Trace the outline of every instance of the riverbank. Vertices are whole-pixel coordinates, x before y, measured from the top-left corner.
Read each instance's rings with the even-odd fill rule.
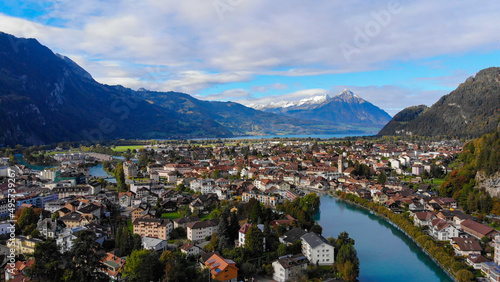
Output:
[[[369,211],[374,215],[384,220],[403,233],[409,239],[417,245],[421,250],[425,254],[454,281],[458,281],[456,273],[463,269],[466,269],[466,265],[458,261],[452,256],[447,253],[443,248],[437,245],[432,238],[426,235],[407,218],[402,215],[395,214],[385,207],[353,195],[341,194],[340,196],[330,192],[330,195],[344,202],[364,209]]]

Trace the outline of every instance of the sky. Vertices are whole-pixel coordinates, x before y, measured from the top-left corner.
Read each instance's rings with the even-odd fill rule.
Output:
[[[407,106],[425,104],[429,106],[481,69],[500,65],[500,0],[473,1],[398,1],[272,0],[149,0],[137,1],[125,0],[103,1],[99,0],[17,1],[6,0],[0,3],[0,30],[18,37],[34,38],[55,52],[69,57],[83,67],[99,82],[112,85],[119,84],[136,90],[142,88],[158,91],[180,91],[204,100],[235,101],[248,106],[283,101],[295,101],[314,96],[327,94],[333,97],[346,88],[393,115]]]

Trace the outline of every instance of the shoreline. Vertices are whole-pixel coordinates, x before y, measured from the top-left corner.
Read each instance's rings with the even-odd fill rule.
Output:
[[[442,270],[447,274],[449,278],[456,282],[458,282],[458,280],[440,263],[423,248],[416,240],[416,239],[411,236],[404,230],[393,222],[388,218],[382,215],[376,211],[369,208],[358,203],[353,202],[347,199],[345,199],[341,198],[334,194],[330,193],[326,193],[325,195],[329,196],[336,199],[344,202],[350,205],[362,208],[370,212],[379,218],[382,219],[400,231],[415,244],[424,253]]]

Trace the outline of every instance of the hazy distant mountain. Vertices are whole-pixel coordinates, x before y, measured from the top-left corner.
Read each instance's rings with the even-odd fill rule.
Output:
[[[262,106],[255,106],[253,107],[268,112],[283,114],[297,118],[304,119],[328,122],[333,122],[341,124],[355,125],[372,126],[380,128],[388,122],[391,118],[389,114],[369,102],[354,94],[350,91],[346,89],[338,95],[331,98],[327,95],[316,96],[296,102],[288,102],[284,101],[277,103],[273,103]]]
[[[379,133],[379,135],[411,135],[434,136],[463,137],[468,138],[477,137],[483,134],[494,131],[499,123],[500,111],[500,68],[494,67],[482,70],[477,73],[475,77],[471,77],[457,87],[457,89],[442,97],[433,105],[429,108],[422,106],[408,108],[397,114]]]
[[[0,120],[0,145],[29,144],[39,144],[66,141],[125,138],[180,138],[225,137],[248,134],[290,134],[361,133],[355,129],[329,122],[319,123],[255,110],[236,103],[200,101],[186,94],[173,92],[134,91],[125,87],[104,85],[95,81],[89,73],[65,56],[57,55],[34,39],[22,39],[0,32]]]

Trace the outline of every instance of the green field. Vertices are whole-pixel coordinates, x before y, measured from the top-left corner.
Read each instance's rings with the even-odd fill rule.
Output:
[[[128,150],[128,149],[132,150],[136,149],[137,150],[145,147],[143,146],[145,145],[127,145],[123,146],[117,146],[114,148],[112,149],[116,152],[124,152]]]
[[[163,213],[161,217],[163,218],[172,219],[170,220],[180,218],[181,216],[179,212],[172,212],[168,213]]]

